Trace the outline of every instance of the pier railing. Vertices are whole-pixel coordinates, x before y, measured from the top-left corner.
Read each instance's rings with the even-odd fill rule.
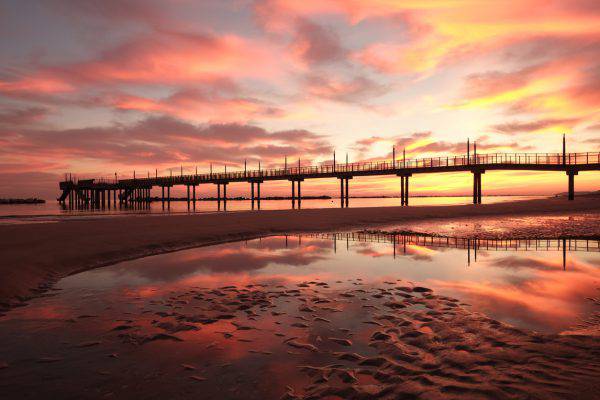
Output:
[[[164,176],[130,177],[118,179],[111,177],[93,178],[93,184],[117,184],[121,182],[128,183],[135,181],[153,181],[180,183],[220,180],[224,181],[233,180],[276,178],[288,179],[293,177],[345,174],[368,172],[391,172],[414,169],[441,168],[500,165],[527,166],[552,165],[572,166],[594,164],[600,164],[600,152],[586,152],[584,153],[568,153],[564,155],[560,153],[506,153],[476,154],[472,155],[405,159],[346,163],[326,164],[311,166],[289,166],[285,168],[278,168],[225,172],[218,172],[194,174],[179,174]],[[72,177],[66,177],[65,182],[75,183],[89,181],[91,179],[80,179]]]

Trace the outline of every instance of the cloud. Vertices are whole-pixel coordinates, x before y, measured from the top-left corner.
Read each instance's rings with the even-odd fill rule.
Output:
[[[434,133],[430,131],[424,132],[416,132],[406,135],[400,135],[389,137],[373,136],[357,141],[354,149],[362,156],[366,155],[375,146],[381,144],[385,144],[387,149],[396,146],[396,158],[401,159],[403,150],[406,150],[406,157],[420,157],[436,156],[459,155],[466,154],[467,146],[466,142],[454,142],[438,139]],[[481,135],[471,141],[471,147],[475,142],[478,150],[491,152],[505,149],[527,151],[533,148],[516,141],[508,142],[500,142],[494,141],[489,135]],[[389,160],[392,155],[391,149],[382,159]],[[379,161],[382,157],[364,160]]]
[[[28,168],[28,165],[15,165],[9,166],[5,164],[0,164],[0,198],[30,198],[34,197],[46,199],[51,199],[55,197],[57,193],[57,182],[65,178],[59,174],[50,172],[21,172],[16,167],[21,167]],[[16,209],[14,213],[20,213]]]
[[[132,84],[177,85],[204,84],[208,81],[245,77],[258,78],[269,78],[278,74],[277,57],[270,52],[266,43],[261,43],[235,35],[220,35],[165,31],[156,31],[135,38],[102,53],[89,61],[56,66],[40,66],[36,72],[13,80],[0,80],[0,93],[9,96],[39,95],[39,93],[56,94],[75,92],[86,86]]]
[[[192,88],[179,90],[165,98],[158,99],[129,95],[121,95],[113,96],[108,102],[115,108],[119,110],[133,110],[153,114],[162,114],[189,120],[198,120],[216,122],[245,122],[258,118],[276,118],[284,116],[285,112],[280,108],[258,99],[239,96],[228,96],[216,91],[212,92]]]
[[[364,76],[357,76],[347,80],[333,77],[322,74],[309,74],[306,78],[306,86],[310,95],[319,98],[348,103],[360,103],[381,96],[387,92],[388,88],[384,85],[378,83]]]
[[[318,64],[324,64],[344,60],[347,55],[347,50],[343,48],[339,38],[334,31],[306,19],[300,18],[296,22],[296,33],[291,47],[294,54],[305,63],[309,65]]]
[[[105,0],[101,2],[90,0],[49,0],[47,3],[54,12],[79,18],[84,17],[91,19],[102,19],[109,22],[122,21],[129,23],[134,22],[138,22],[147,23],[153,25],[161,25],[166,19],[165,14],[167,10],[163,7],[159,7],[154,0]]]
[[[565,127],[570,130],[579,123],[581,122],[581,119],[575,118],[563,118],[561,119],[546,119],[523,122],[510,122],[493,125],[490,127],[493,131],[505,134],[512,135],[523,133],[528,133],[549,130],[559,131]]]
[[[26,108],[15,108],[0,110],[0,126],[19,126],[32,124],[38,122],[48,115],[48,109],[40,107],[28,107]]]
[[[510,52],[509,60],[532,64],[509,71],[492,71],[472,74],[466,77],[462,96],[449,108],[454,109],[481,109],[492,108],[502,110],[506,116],[525,115],[536,118],[527,122],[509,122],[493,125],[491,129],[504,133],[513,134],[518,132],[570,131],[593,118],[597,113],[600,102],[600,50],[597,40],[583,39],[578,42],[567,40],[546,39],[540,43],[551,44],[549,52],[551,56],[526,58],[534,48],[539,50],[540,40],[534,40],[530,43],[521,44]]]
[[[245,158],[256,161],[262,158],[264,167],[274,163],[279,163],[285,156],[300,157],[308,161],[312,158],[331,153],[332,147],[324,136],[305,130],[287,130],[270,132],[260,127],[242,124],[207,124],[197,125],[170,117],[150,117],[130,125],[115,124],[111,126],[56,130],[22,129],[15,132],[0,132],[0,157],[15,157],[28,156],[40,162],[49,158],[60,160],[67,164],[74,165],[83,160],[93,160],[98,163],[115,163],[121,165],[163,166],[183,163],[206,164],[210,162],[221,163],[242,163]]]

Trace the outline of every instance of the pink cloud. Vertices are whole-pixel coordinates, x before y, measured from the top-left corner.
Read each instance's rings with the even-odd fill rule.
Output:
[[[133,124],[58,130],[22,129],[0,132],[0,158],[30,157],[33,165],[41,165],[45,159],[59,160],[65,164],[72,164],[82,160],[93,160],[97,164],[143,165],[151,168],[182,163],[205,164],[212,162],[223,164],[237,161],[238,167],[246,158],[254,162],[261,159],[265,167],[272,163],[280,163],[284,156],[301,157],[307,161],[312,158],[331,153],[332,148],[325,137],[305,130],[290,130],[270,132],[262,128],[250,125],[228,124],[196,125],[166,116],[158,118],[149,118]]]
[[[188,89],[179,91],[163,99],[155,99],[129,95],[122,95],[114,97],[110,102],[113,107],[120,110],[132,110],[169,115],[189,120],[200,120],[216,122],[247,122],[252,119],[281,117],[285,114],[283,110],[273,105],[268,104],[258,99],[239,97],[227,97],[217,93],[208,93],[194,89]]]
[[[309,94],[315,97],[320,98],[343,102],[354,103],[362,102],[385,94],[389,89],[384,85],[378,83],[364,76],[358,76],[348,79],[333,77],[322,74],[312,74],[307,76],[306,83]]]
[[[41,107],[33,107],[7,109],[0,111],[0,125],[13,126],[29,125],[41,121],[48,113],[48,109]]]
[[[306,19],[298,19],[296,22],[296,33],[291,48],[296,57],[308,64],[320,64],[343,60],[347,55],[348,52],[343,47],[339,38],[334,31]]]
[[[269,49],[267,43],[261,43],[235,35],[215,35],[161,31],[133,39],[101,54],[97,57],[89,61],[58,66],[41,66],[37,72],[16,80],[0,80],[0,93],[7,95],[18,95],[46,93],[63,93],[81,89],[81,85],[146,84],[165,85],[202,83],[225,78],[271,78],[279,74],[277,58]]]

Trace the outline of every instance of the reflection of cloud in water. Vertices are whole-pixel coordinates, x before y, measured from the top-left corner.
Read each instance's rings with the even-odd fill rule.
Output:
[[[274,263],[292,266],[305,266],[327,258],[325,254],[329,252],[320,247],[310,245],[292,249],[283,249],[279,247],[267,248],[253,248],[247,247],[243,244],[210,247],[188,250],[163,256],[152,257],[113,267],[114,271],[123,274],[135,275],[154,281],[173,281],[197,272],[207,272],[216,274],[225,273],[239,273],[260,270]]]
[[[538,270],[559,269],[563,269],[562,260],[558,261],[535,257],[527,257],[520,255],[511,255],[499,258],[493,261],[492,265],[496,267],[516,270],[521,269],[534,269]],[[566,268],[572,271],[576,271],[581,270],[581,267],[577,261],[567,259],[567,264]]]
[[[438,251],[435,249],[410,244],[405,246],[399,245],[396,248],[396,255],[408,257],[416,261],[433,261],[433,255]],[[354,244],[354,250],[356,253],[374,258],[388,257],[394,254],[393,246],[389,245],[382,250],[373,248],[373,244],[362,242]]]
[[[561,262],[544,260],[534,257],[523,257],[511,255],[489,262],[492,267],[506,268],[510,271],[520,270],[530,267],[530,275],[526,276],[510,274],[499,277],[493,281],[451,281],[429,280],[434,287],[460,293],[455,295],[464,299],[480,310],[484,311],[495,318],[510,321],[519,321],[537,329],[551,326],[558,330],[566,328],[569,322],[576,320],[577,315],[584,315],[592,310],[592,303],[585,298],[597,296],[598,282],[600,278],[600,269],[592,265],[572,260],[573,268],[563,271]]]
[[[249,241],[245,244],[247,248],[266,250],[278,250],[286,248],[286,244],[288,249],[311,246],[326,249],[333,249],[333,243],[331,240],[314,238],[307,236],[301,236],[299,239],[298,235],[291,235],[286,238],[285,236],[275,236]]]

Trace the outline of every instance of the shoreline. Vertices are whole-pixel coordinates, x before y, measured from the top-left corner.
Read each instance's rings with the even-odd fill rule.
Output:
[[[323,231],[376,228],[392,224],[412,224],[439,219],[456,221],[462,218],[513,217],[544,215],[565,215],[585,212],[600,213],[600,199],[596,197],[583,197],[570,202],[560,198],[552,198],[477,205],[350,208],[247,211],[213,213],[165,215],[127,215],[117,219],[107,218],[65,218],[51,224],[0,225],[0,235],[3,239],[0,246],[4,261],[0,268],[3,278],[0,288],[0,307],[17,306],[24,301],[47,290],[58,280],[66,276],[132,259],[197,247],[284,233],[316,232]]]

